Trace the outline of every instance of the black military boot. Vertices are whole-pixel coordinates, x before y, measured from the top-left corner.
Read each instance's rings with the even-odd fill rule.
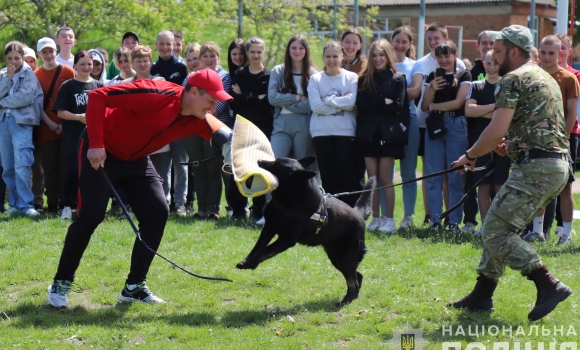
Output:
[[[478,275],[477,282],[472,292],[458,301],[452,301],[447,304],[450,307],[461,309],[465,309],[473,311],[494,311],[492,296],[497,286],[497,281],[486,277],[483,275]]]
[[[571,288],[555,278],[549,271],[544,264],[532,272],[526,277],[535,283],[537,290],[537,298],[534,309],[528,314],[528,319],[531,321],[535,321],[541,319],[555,309],[558,304],[566,299],[572,292]]]

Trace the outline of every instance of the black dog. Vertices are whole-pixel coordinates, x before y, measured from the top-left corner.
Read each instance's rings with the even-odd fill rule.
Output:
[[[264,211],[265,223],[260,236],[255,246],[246,258],[236,265],[240,269],[254,269],[262,262],[282,252],[298,243],[310,246],[322,245],[332,263],[345,277],[347,284],[347,293],[341,302],[336,305],[339,307],[348,304],[358,297],[363,277],[357,268],[367,250],[365,246],[365,220],[370,214],[370,205],[375,184],[375,178],[370,179],[365,186],[366,191],[359,198],[354,209],[337,198],[326,198],[314,178],[315,172],[304,169],[314,163],[316,157],[307,157],[300,160],[281,158],[274,161],[258,161],[259,166],[275,175],[279,181],[279,187],[272,192],[272,198],[267,204]],[[279,238],[273,243],[268,245],[277,233]]]

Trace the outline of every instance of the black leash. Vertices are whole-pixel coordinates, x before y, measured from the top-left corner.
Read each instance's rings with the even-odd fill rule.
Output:
[[[150,251],[164,260],[168,262],[177,268],[190,275],[202,279],[218,281],[224,281],[233,282],[232,280],[225,278],[213,277],[209,277],[195,274],[184,268],[167,258],[161,255],[147,245],[145,241],[141,238],[139,229],[136,226],[134,222],[131,218],[125,206],[117,192],[114,187],[110,181],[103,168],[99,168],[99,171],[102,175],[114,196],[118,202],[125,216],[131,225],[137,237],[142,244]]]
[[[456,209],[466,201],[470,193],[474,191],[484,179],[492,175],[498,166],[504,162],[511,160],[507,157],[498,163],[492,168],[478,181],[466,192],[459,202],[440,215],[440,219],[443,219],[449,215],[453,211]],[[491,152],[490,161],[488,162],[488,166],[492,162],[493,158],[493,152]]]
[[[201,164],[219,161],[221,161],[223,158],[222,154],[217,156],[197,161],[189,162],[179,162],[180,165],[187,165],[198,166]]]
[[[388,188],[399,186],[409,183],[416,182],[421,180],[430,178],[446,174],[452,172],[460,170],[464,170],[468,171],[468,165],[462,165],[427,175],[410,180],[395,184],[386,186],[377,187],[373,189],[348,192],[343,192],[335,194],[330,194],[326,193],[326,197],[340,197],[340,196],[356,194],[372,191],[379,189]],[[474,171],[478,171],[485,170],[491,163],[493,159],[493,156],[491,156],[489,161],[485,166],[479,167],[474,168]]]

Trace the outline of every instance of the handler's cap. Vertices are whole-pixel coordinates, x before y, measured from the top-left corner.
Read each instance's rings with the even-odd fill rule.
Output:
[[[199,70],[192,74],[188,79],[187,83],[192,86],[206,90],[212,97],[219,101],[228,101],[234,98],[224,91],[223,84],[221,79],[218,73],[213,70],[209,68],[204,68],[206,69]]]
[[[46,37],[42,37],[37,43],[37,51],[40,52],[41,52],[43,48],[48,47],[53,48],[54,50],[58,50],[57,49],[56,45],[53,39]]]
[[[511,25],[504,28],[500,31],[485,31],[485,33],[490,39],[495,40],[508,40],[522,49],[528,52],[532,51],[533,41],[533,37],[529,29],[529,28],[519,25]]]

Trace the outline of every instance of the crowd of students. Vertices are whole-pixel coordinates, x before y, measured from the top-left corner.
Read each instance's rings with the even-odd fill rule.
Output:
[[[399,163],[402,181],[415,180],[419,155],[422,159],[424,175],[444,170],[470,147],[489,123],[493,114],[495,85],[501,79],[502,69],[492,58],[493,41],[483,31],[478,38],[477,47],[481,55],[469,69],[459,57],[455,43],[449,40],[446,25],[436,22],[427,26],[425,36],[430,53],[421,58],[415,58],[414,33],[408,26],[395,29],[390,40],[380,39],[372,42],[366,55],[362,51],[363,36],[356,27],[344,31],[340,42],[330,40],[322,49],[323,70],[313,65],[308,39],[302,35],[294,35],[287,43],[283,63],[269,69],[264,64],[265,41],[257,37],[232,40],[227,53],[228,69],[220,66],[220,47],[214,42],[184,44],[183,33],[177,30],[161,30],[154,44],[160,56],[154,63],[152,48],[141,44],[135,32],[126,32],[110,63],[108,53],[100,48],[71,52],[76,43],[73,29],[62,27],[54,38],[41,38],[36,50],[43,64],[37,68],[35,51],[18,42],[10,42],[5,49],[6,67],[0,73],[0,149],[3,179],[10,192],[8,212],[37,216],[43,208],[45,193],[48,213],[61,212],[61,218],[72,219],[76,202],[79,136],[86,125],[85,114],[89,91],[105,86],[132,82],[138,79],[162,79],[181,85],[186,83],[189,75],[200,69],[211,69],[218,73],[225,89],[235,98],[232,102],[218,102],[213,115],[233,129],[237,113],[252,121],[269,139],[276,157],[303,157],[316,154],[317,162],[311,167],[319,172],[319,180],[327,193],[359,191],[366,176],[376,176],[384,189],[375,191],[372,205],[373,217],[367,229],[390,232],[413,225],[418,183],[410,182],[402,187],[404,214],[398,226],[394,218],[395,192],[392,186],[396,159]],[[266,196],[253,198],[252,206],[237,190],[232,176],[222,172],[220,162],[209,162],[189,167],[183,163],[216,157],[215,151],[208,142],[195,135],[173,142],[149,156],[163,181],[166,199],[179,217],[194,212],[193,200],[197,197],[197,218],[219,219],[221,194],[225,189],[228,214],[235,218],[251,217],[254,222],[262,223]],[[478,160],[478,166],[497,167],[492,176],[484,177],[485,172],[451,173],[423,181],[423,200],[426,216],[422,222],[435,230],[476,231],[478,211],[483,222],[493,197],[507,178],[510,161],[495,154]],[[568,36],[560,35],[543,38],[539,48],[539,63],[561,86],[573,160],[578,136],[577,109],[580,73],[566,64],[572,43]],[[543,223],[551,223],[556,212],[561,243],[570,242],[572,206],[571,186],[567,186],[545,220],[536,217],[526,238],[545,240]],[[457,203],[476,182],[478,191],[449,215],[445,223],[439,218],[444,208]],[[355,205],[356,194],[339,197],[348,204]]]

